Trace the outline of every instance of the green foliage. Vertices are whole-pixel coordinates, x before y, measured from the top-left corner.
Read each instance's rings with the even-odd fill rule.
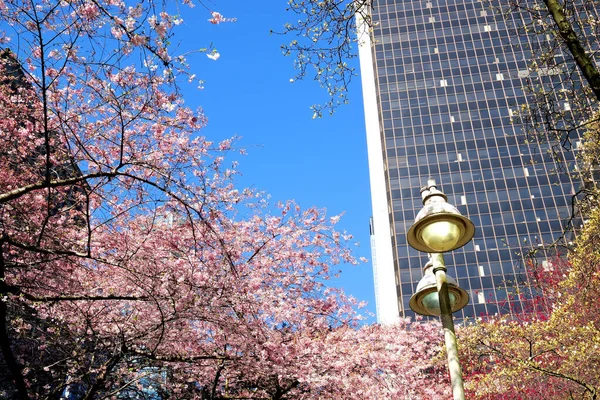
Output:
[[[540,299],[542,307],[531,300],[532,307],[523,315],[498,317],[479,321],[460,330],[463,360],[467,376],[467,387],[474,398],[529,399],[562,399],[567,398],[596,399],[600,388],[600,377],[597,372],[600,368],[600,311],[597,306],[597,300],[600,296],[600,211],[597,200],[598,190],[591,185],[585,202],[581,203],[586,220],[575,241],[576,246],[567,256],[567,261],[556,260],[551,266],[535,271],[535,265],[530,272],[536,275],[537,289],[545,295]],[[590,179],[600,156],[599,125],[592,122],[584,136],[586,140],[581,155],[583,167],[587,169]]]

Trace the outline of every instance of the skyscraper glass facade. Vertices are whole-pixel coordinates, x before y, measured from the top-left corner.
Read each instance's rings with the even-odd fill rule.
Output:
[[[372,12],[373,29],[362,35],[360,53],[368,139],[374,213],[372,223],[372,242],[378,317],[384,323],[397,315],[412,316],[408,303],[422,274],[427,255],[410,248],[405,236],[421,206],[420,188],[432,177],[451,202],[477,226],[475,238],[461,249],[445,254],[448,271],[469,294],[471,299],[458,317],[471,317],[519,310],[522,306],[518,294],[526,294],[527,275],[522,261],[524,254],[533,248],[543,248],[563,235],[563,223],[570,215],[569,202],[577,187],[568,174],[562,173],[548,142],[527,136],[525,128],[514,118],[528,98],[525,88],[531,60],[531,38],[515,36],[511,27],[515,22],[505,18],[523,18],[517,15],[503,16],[487,3],[476,0],[374,0]],[[572,158],[571,152],[561,158]],[[562,106],[567,110],[569,105],[566,101]],[[389,306],[392,297],[397,303]]]

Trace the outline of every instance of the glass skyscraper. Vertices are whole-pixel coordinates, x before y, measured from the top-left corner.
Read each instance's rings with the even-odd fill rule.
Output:
[[[519,296],[527,295],[527,276],[523,262],[525,252],[551,244],[563,234],[563,222],[570,217],[570,201],[579,184],[561,170],[546,141],[528,137],[525,127],[514,118],[529,98],[525,89],[531,59],[532,37],[514,35],[513,23],[487,3],[477,0],[375,0],[372,9],[372,30],[359,35],[361,71],[363,86],[373,209],[371,231],[378,320],[384,324],[400,316],[413,316],[408,305],[428,256],[409,247],[405,236],[421,206],[420,188],[432,177],[452,204],[475,223],[476,234],[473,240],[461,249],[444,254],[448,271],[470,295],[470,303],[456,317],[462,318],[518,311],[523,307]],[[563,160],[573,160],[573,152],[564,152]],[[567,101],[561,106],[570,109]]]

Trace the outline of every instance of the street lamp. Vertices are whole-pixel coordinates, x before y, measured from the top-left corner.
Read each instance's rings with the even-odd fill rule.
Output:
[[[441,312],[436,277],[433,271],[433,263],[430,259],[424,267],[424,275],[417,285],[416,292],[411,298],[409,304],[411,309],[415,312],[421,315],[432,316],[441,316]],[[446,274],[448,286],[449,300],[451,307],[451,311],[454,312],[461,310],[469,302],[469,295],[465,290],[459,287],[455,279]]]
[[[424,276],[418,284],[416,292],[411,298],[409,303],[410,307],[415,313],[427,316],[440,316],[442,321],[454,400],[464,400],[465,396],[453,322],[451,313],[461,310],[468,302],[469,298],[467,292],[459,287],[454,279],[446,275],[446,269],[442,253],[454,250],[463,246],[473,238],[475,229],[473,223],[467,218],[461,215],[457,209],[447,202],[447,198],[441,191],[437,190],[435,180],[429,179],[426,186],[421,189],[421,193],[424,207],[417,215],[414,223],[407,233],[407,240],[410,246],[416,249],[430,254],[430,260],[424,268]]]
[[[459,211],[452,205],[447,202],[447,197],[441,191],[437,190],[435,180],[429,178],[427,186],[421,189],[422,200],[424,205],[415,218],[415,222],[408,231],[407,238],[409,245],[417,250],[429,253],[441,253],[451,251],[460,248],[470,241],[474,235],[474,225],[469,219],[461,215]]]

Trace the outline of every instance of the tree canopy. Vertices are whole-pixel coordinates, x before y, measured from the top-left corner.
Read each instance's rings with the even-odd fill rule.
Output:
[[[236,166],[227,156],[236,149],[234,138],[217,143],[201,135],[206,119],[202,111],[188,109],[177,85],[194,74],[171,40],[182,20],[178,9],[192,5],[188,2],[129,3],[112,0],[93,0],[22,2],[17,0],[0,3],[0,38],[4,46],[0,64],[0,366],[0,396],[7,398],[264,398],[439,398],[447,395],[446,373],[432,361],[439,348],[439,325],[401,322],[391,327],[359,327],[358,302],[326,284],[336,273],[340,262],[356,263],[347,244],[351,236],[334,228],[339,218],[316,208],[303,210],[292,202],[269,206],[263,194],[236,186]],[[229,20],[216,11],[206,10],[207,23],[221,24]]]

